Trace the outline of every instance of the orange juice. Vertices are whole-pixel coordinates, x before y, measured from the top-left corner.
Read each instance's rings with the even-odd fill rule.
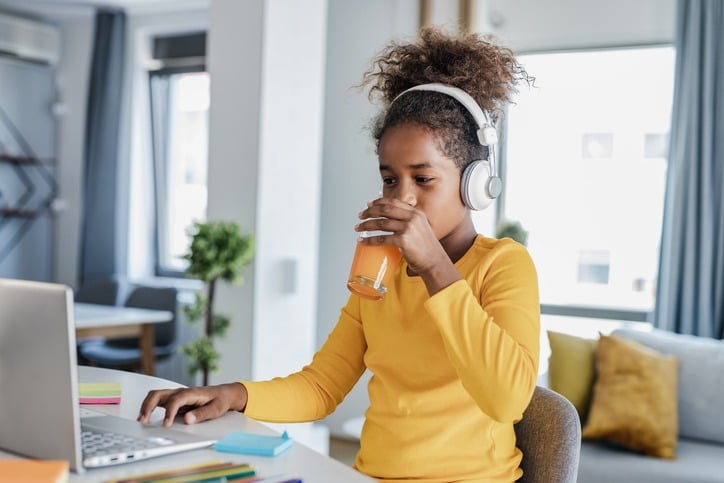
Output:
[[[389,245],[369,245],[358,243],[355,252],[347,285],[350,291],[364,298],[375,300],[379,300],[383,298],[399,266],[402,255],[397,247]]]

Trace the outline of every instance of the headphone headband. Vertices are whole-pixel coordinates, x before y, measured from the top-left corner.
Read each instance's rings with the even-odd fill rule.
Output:
[[[479,210],[486,208],[498,197],[502,189],[502,184],[500,179],[497,175],[495,159],[495,145],[498,141],[497,132],[485,110],[466,92],[459,88],[439,83],[429,83],[415,86],[400,93],[393,99],[392,103],[405,94],[412,91],[429,91],[442,93],[455,99],[470,113],[477,125],[477,137],[480,144],[487,147],[488,159],[482,160],[470,161],[463,172],[461,183],[461,197],[466,206],[472,209]]]
[[[486,111],[482,109],[472,96],[460,88],[439,83],[429,83],[414,86],[398,94],[392,102],[393,102],[406,93],[413,91],[427,91],[443,93],[455,99],[464,106],[474,119],[478,127],[477,134],[479,143],[484,146],[489,146],[497,144],[497,133]]]

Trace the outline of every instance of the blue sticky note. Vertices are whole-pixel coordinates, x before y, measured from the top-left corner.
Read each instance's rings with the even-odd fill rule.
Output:
[[[265,456],[275,456],[292,446],[292,441],[289,437],[286,431],[280,436],[276,436],[262,435],[237,431],[229,434],[214,444],[216,451]]]

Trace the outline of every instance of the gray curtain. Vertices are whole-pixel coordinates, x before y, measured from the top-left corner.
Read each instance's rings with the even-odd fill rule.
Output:
[[[675,85],[665,209],[654,321],[654,326],[677,332],[724,339],[724,3],[720,0],[680,0],[678,8]]]
[[[121,103],[125,52],[126,20],[125,12],[98,11],[95,20],[95,38],[90,79],[85,138],[85,164],[84,209],[79,272],[81,281],[100,278],[111,278],[118,274],[125,275],[125,269],[119,261],[126,249],[123,231],[119,229],[118,186],[119,158],[118,153],[121,118]]]

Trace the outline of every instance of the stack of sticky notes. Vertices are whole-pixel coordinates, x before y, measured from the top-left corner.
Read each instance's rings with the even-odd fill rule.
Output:
[[[255,469],[251,466],[245,463],[239,464],[230,462],[218,461],[211,462],[177,468],[164,471],[143,474],[121,479],[113,480],[109,480],[105,483],[175,483],[198,482],[224,482],[228,480],[244,481],[243,477],[250,477],[255,475]]]
[[[275,456],[288,449],[292,445],[292,441],[289,437],[286,431],[280,436],[276,436],[262,435],[237,431],[229,434],[215,443],[214,447],[217,451],[265,456]]]
[[[121,386],[119,382],[109,382],[105,383],[79,383],[79,402],[82,404],[119,404],[121,399]]]
[[[69,465],[68,461],[54,460],[9,459],[0,459],[0,481],[4,482],[25,483],[37,482],[54,483],[67,483],[69,476]]]

